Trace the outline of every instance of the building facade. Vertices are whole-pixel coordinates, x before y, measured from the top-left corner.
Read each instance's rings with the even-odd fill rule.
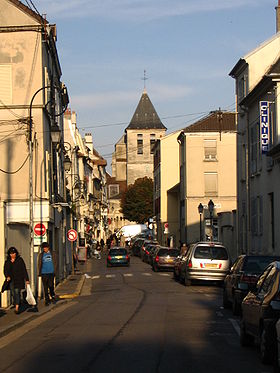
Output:
[[[211,113],[206,117],[183,130],[178,137],[179,147],[179,170],[180,178],[178,191],[180,204],[178,207],[179,212],[180,232],[180,241],[189,244],[201,240],[219,240],[219,229],[218,214],[222,212],[231,212],[236,209],[236,117],[235,113],[217,111]],[[235,255],[235,247],[229,247],[233,257]],[[213,204],[213,211],[209,212],[209,202]],[[198,207],[202,205],[200,214]]]
[[[179,146],[177,139],[180,131],[164,136],[164,137],[157,141],[154,150],[154,203],[155,219],[157,235],[157,239],[162,245],[166,245],[168,243],[174,246],[178,246],[180,237],[179,230],[178,194],[179,182]]]
[[[280,233],[278,228],[280,219],[280,193],[279,189],[280,175],[280,103],[279,95],[280,91],[280,60],[279,55],[280,35],[278,31],[274,36],[240,59],[229,74],[235,79],[238,119],[237,153],[238,157],[237,176],[238,212],[237,216],[238,238],[237,244],[239,253],[266,254],[280,255]],[[276,9],[277,13],[277,32],[279,29],[279,5]]]

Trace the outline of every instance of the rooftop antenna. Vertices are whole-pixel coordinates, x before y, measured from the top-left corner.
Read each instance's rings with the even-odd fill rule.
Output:
[[[147,76],[146,75],[146,70],[144,70],[144,74],[143,78],[140,79],[144,81],[144,93],[146,93],[146,80],[148,80]]]

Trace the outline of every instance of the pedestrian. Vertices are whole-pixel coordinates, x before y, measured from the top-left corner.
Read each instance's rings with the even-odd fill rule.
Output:
[[[14,247],[9,247],[7,254],[7,258],[4,264],[4,275],[6,279],[9,283],[13,299],[13,303],[15,307],[15,313],[18,314],[20,313],[21,295],[21,290],[24,289],[26,284],[29,284],[29,277],[26,268],[25,262],[19,254],[18,250]]]
[[[41,246],[43,251],[39,254],[38,263],[38,273],[40,277],[41,275],[44,290],[45,304],[47,306],[51,303],[49,302],[56,303],[56,298],[54,290],[54,281],[55,275],[57,271],[57,266],[56,253],[51,250],[49,245],[47,242],[43,242]]]

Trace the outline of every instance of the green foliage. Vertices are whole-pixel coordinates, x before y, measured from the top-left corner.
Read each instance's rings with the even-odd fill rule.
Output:
[[[130,221],[134,221],[140,224],[147,222],[148,218],[153,216],[153,180],[147,177],[136,179],[134,184],[130,185],[127,190],[122,196],[121,205],[122,211],[124,218]]]

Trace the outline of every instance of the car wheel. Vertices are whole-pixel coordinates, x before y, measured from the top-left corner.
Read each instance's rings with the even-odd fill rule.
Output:
[[[226,290],[224,287],[223,292],[223,306],[225,309],[229,309],[231,306],[231,304],[229,300],[228,299],[227,292],[226,294]]]
[[[275,350],[276,350],[274,341],[276,341],[276,336],[277,335],[273,336],[273,327],[274,326],[270,325],[268,326],[263,328],[260,338],[260,350],[261,362],[265,364],[268,364],[272,363],[276,352]]]
[[[243,319],[241,322],[240,331],[240,342],[241,346],[245,347],[253,344],[254,340],[253,336],[247,334],[245,326]]]
[[[239,303],[238,302],[236,295],[234,293],[233,298],[233,302],[232,307],[233,313],[235,316],[239,316],[241,313],[241,307]]]
[[[191,281],[188,276],[186,272],[185,274],[184,283],[185,286],[190,286],[191,285]]]

